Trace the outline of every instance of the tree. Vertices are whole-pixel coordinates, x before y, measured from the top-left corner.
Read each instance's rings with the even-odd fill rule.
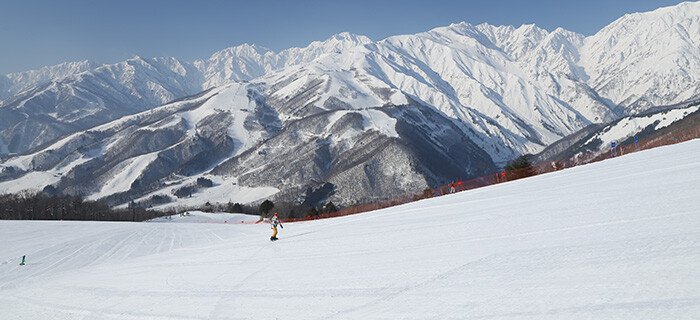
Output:
[[[274,207],[274,203],[269,200],[264,200],[266,201],[262,202],[259,208],[261,215],[267,215]]]
[[[517,158],[508,162],[504,169],[507,173],[508,177],[508,180],[512,180],[526,177],[534,175],[534,171],[530,162],[527,155],[522,155]]]
[[[198,178],[196,182],[197,186],[205,188],[210,188],[214,185],[213,184],[212,180],[205,178],[202,177]]]
[[[332,213],[338,211],[337,207],[331,202],[329,202],[325,207],[325,213]]]
[[[59,192],[58,191],[55,187],[51,185],[47,185],[42,191],[45,195],[49,197],[53,196],[58,195]]]
[[[176,197],[180,198],[184,198],[191,197],[194,191],[195,192],[196,191],[194,186],[184,186],[174,191],[173,193]]]
[[[432,189],[428,188],[427,188],[423,191],[422,198],[430,198],[434,196],[434,193]]]
[[[318,211],[315,207],[311,207],[308,212],[308,215],[312,217],[316,216],[320,213]]]

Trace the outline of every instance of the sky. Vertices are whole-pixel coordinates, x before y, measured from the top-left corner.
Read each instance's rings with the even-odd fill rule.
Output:
[[[582,1],[538,0],[521,1],[507,0],[412,0],[396,1],[369,0],[321,1],[259,0],[236,1],[130,0],[113,1],[101,0],[21,0],[0,0],[0,74],[36,69],[64,62],[88,60],[98,63],[115,63],[135,56],[150,57],[173,57],[186,61],[207,58],[217,51],[244,43],[260,45],[276,52],[292,47],[304,47],[313,41],[324,40],[337,33],[348,32],[364,35],[376,41],[398,34],[412,34],[463,21],[473,24],[511,25],[516,26],[533,23],[550,31],[560,27],[586,35],[594,34],[603,27],[627,13],[650,11],[660,7],[679,4],[680,0],[594,0]]]

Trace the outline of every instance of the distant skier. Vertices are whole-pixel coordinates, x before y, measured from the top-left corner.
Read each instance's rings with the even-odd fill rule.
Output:
[[[23,256],[22,259],[21,263],[19,264],[21,265],[25,265],[25,257],[27,256]]]
[[[276,236],[278,231],[277,229],[277,225],[279,225],[282,229],[283,227],[278,217],[278,215],[275,211],[273,218],[270,221],[273,232],[273,234],[270,239],[272,241],[278,240],[278,238]]]
[[[450,193],[455,193],[456,189],[455,187],[455,183],[453,183],[455,182],[451,183],[450,188]]]

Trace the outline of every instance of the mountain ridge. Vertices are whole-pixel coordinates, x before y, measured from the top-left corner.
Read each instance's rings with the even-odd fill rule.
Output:
[[[64,77],[0,101],[2,152],[25,155],[3,161],[0,189],[11,190],[14,179],[52,174],[45,182],[26,183],[39,189],[50,186],[60,192],[109,199],[114,205],[163,192],[173,194],[172,186],[181,186],[199,177],[210,177],[224,190],[223,185],[251,188],[266,186],[286,200],[303,201],[298,194],[330,184],[329,199],[357,202],[380,199],[453,180],[487,174],[522,153],[537,153],[554,142],[593,124],[603,124],[653,109],[656,105],[682,103],[700,95],[700,86],[693,86],[700,74],[700,50],[689,45],[700,41],[700,32],[685,32],[700,22],[700,3],[684,3],[681,8],[662,8],[650,13],[625,16],[589,38],[561,28],[549,32],[534,25],[510,26],[474,25],[462,22],[412,35],[395,35],[379,41],[344,32],[301,48],[292,48],[276,53],[260,46],[244,44],[215,52],[208,59],[184,62],[174,58],[135,58],[65,76],[72,68],[63,68]],[[632,22],[649,18],[653,22],[636,33],[623,33]],[[690,11],[677,18],[662,18],[682,10]],[[456,161],[452,153],[464,162],[452,167],[444,164]],[[396,168],[385,167],[384,161],[396,163]],[[176,111],[185,104],[190,110]],[[430,160],[432,154],[443,161]],[[92,181],[80,186],[79,180]]]

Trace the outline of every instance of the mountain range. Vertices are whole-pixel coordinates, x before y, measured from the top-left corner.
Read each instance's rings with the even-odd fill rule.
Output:
[[[169,197],[203,177],[213,182],[211,187],[167,205],[214,201],[250,202],[269,197],[307,204],[329,200],[345,205],[384,199],[459,179],[465,179],[491,173],[522,153],[538,153],[553,143],[587,127],[642,115],[660,106],[689,103],[700,98],[700,2],[687,2],[649,12],[626,15],[589,37],[559,28],[550,32],[534,25],[512,26],[473,25],[463,22],[412,35],[398,35],[379,41],[345,32],[302,48],[291,48],[278,53],[261,47],[247,44],[216,52],[208,59],[186,62],[173,58],[135,58],[115,64],[98,66],[89,62],[66,63],[38,70],[0,76],[0,153],[2,157],[0,190],[10,192],[31,189],[83,196],[119,205],[160,195]]]

